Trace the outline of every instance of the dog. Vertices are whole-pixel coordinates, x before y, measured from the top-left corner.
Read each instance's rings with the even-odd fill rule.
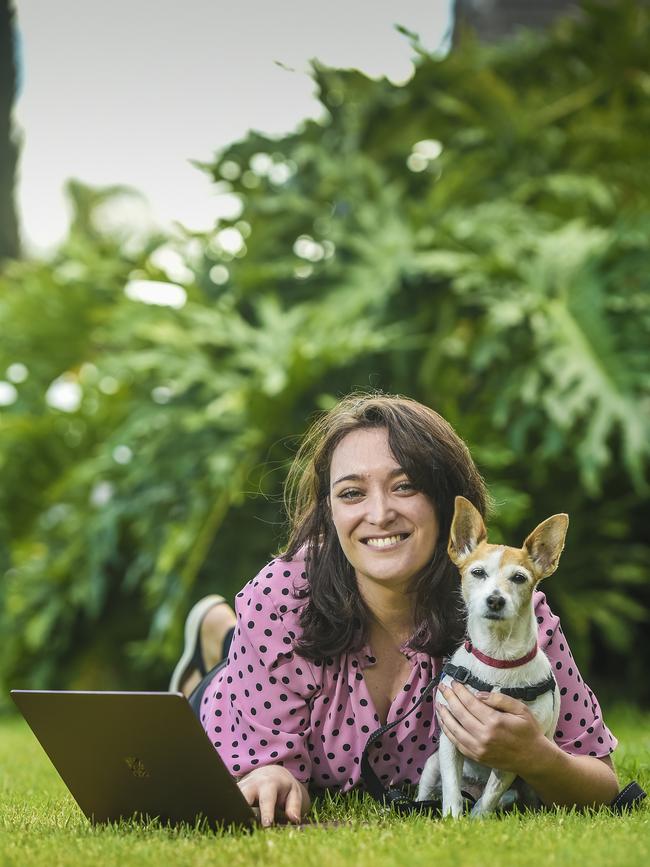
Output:
[[[548,658],[537,644],[537,626],[533,605],[533,591],[540,580],[556,571],[563,548],[569,521],[567,514],[554,515],[535,527],[520,549],[488,543],[485,526],[479,511],[464,497],[457,496],[448,545],[448,555],[460,571],[462,595],[467,609],[467,641],[456,650],[443,669],[442,683],[458,680],[475,692],[497,690],[525,701],[547,738],[552,740],[559,715],[560,695]],[[470,813],[475,818],[494,811],[515,779],[515,773],[489,768],[464,757],[441,730],[438,750],[426,762],[419,784],[417,800],[428,800],[442,788],[442,813],[457,818],[464,812],[461,779],[486,783],[482,794]],[[438,691],[435,705],[447,705],[442,694]]]

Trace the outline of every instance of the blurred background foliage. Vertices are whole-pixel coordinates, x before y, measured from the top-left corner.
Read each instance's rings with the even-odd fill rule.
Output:
[[[308,121],[295,134],[271,139],[254,131],[203,166],[237,211],[206,234],[191,233],[180,226],[168,236],[148,236],[110,217],[116,201],[135,194],[125,189],[93,190],[71,181],[69,192],[75,215],[68,239],[49,261],[6,261],[0,276],[0,398],[0,607],[2,695],[8,687],[163,688],[181,643],[183,619],[192,601],[209,591],[232,596],[285,541],[281,487],[299,437],[312,415],[355,387],[405,393],[439,410],[467,439],[495,500],[491,537],[518,545],[537,522],[556,511],[570,512],[571,526],[560,569],[543,589],[562,618],[578,662],[592,684],[648,701],[648,530],[650,239],[650,18],[647,5],[587,2],[579,20],[561,20],[550,30],[486,47],[467,34],[444,59],[426,53],[415,35],[404,32],[418,54],[415,76],[404,86],[314,64],[313,74],[325,112],[322,122]],[[184,290],[164,307],[137,300],[148,280],[176,284]]]

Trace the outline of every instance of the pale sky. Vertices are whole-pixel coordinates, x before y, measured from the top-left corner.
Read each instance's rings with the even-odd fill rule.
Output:
[[[292,130],[305,118],[322,116],[307,69],[310,57],[336,67],[355,67],[372,76],[386,75],[397,83],[409,77],[412,53],[407,39],[393,29],[396,22],[419,34],[426,49],[436,50],[443,44],[450,22],[450,0],[218,0],[15,0],[22,55],[22,85],[14,116],[24,139],[19,165],[18,202],[23,240],[29,251],[44,252],[64,236],[68,217],[62,187],[71,176],[93,185],[124,183],[143,191],[150,205],[150,218],[163,227],[177,220],[194,229],[209,229],[218,215],[218,202],[206,175],[188,163],[191,158],[209,160],[218,149],[243,137],[250,128],[275,136]],[[296,71],[280,69],[276,60]]]

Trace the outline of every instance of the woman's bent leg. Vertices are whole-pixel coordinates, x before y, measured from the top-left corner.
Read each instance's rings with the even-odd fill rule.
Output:
[[[234,633],[235,628],[234,626],[228,630],[223,640],[223,658],[209,671],[202,677],[197,685],[188,697],[188,700],[197,717],[200,717],[200,710],[203,698],[206,690],[212,681],[216,673],[226,665],[228,652]]]
[[[183,652],[175,668],[170,681],[169,690],[173,692],[181,691],[188,697],[197,687],[205,675],[210,671],[226,656],[229,643],[225,644],[228,633],[236,626],[236,616],[234,612],[221,596],[214,595],[203,598],[193,606],[186,620],[184,632],[185,642]]]

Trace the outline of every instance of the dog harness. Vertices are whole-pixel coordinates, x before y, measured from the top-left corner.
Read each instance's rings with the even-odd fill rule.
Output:
[[[443,668],[441,676],[447,675],[460,683],[471,687],[479,691],[490,692],[497,688],[501,693],[526,702],[532,701],[542,694],[555,688],[556,682],[552,672],[546,680],[531,686],[524,687],[496,687],[472,674],[466,667],[454,665],[448,661]]]
[[[449,677],[478,691],[490,692],[498,688],[501,693],[526,702],[531,702],[544,693],[555,689],[556,681],[552,671],[546,680],[527,687],[498,687],[480,679],[463,666],[458,666],[446,661],[440,674],[433,678],[404,717],[382,726],[372,733],[366,743],[361,758],[361,777],[367,791],[376,801],[401,813],[424,812],[434,816],[442,813],[442,801],[414,801],[402,790],[392,786],[385,788],[370,765],[369,750],[384,735],[416,710],[445,676]],[[610,809],[615,813],[621,814],[638,805],[646,796],[645,791],[634,780],[624,788],[610,804]],[[486,664],[499,668],[512,668],[529,662],[537,653],[537,644],[525,656],[515,660],[498,660],[483,654],[466,641],[464,648]],[[464,812],[469,812],[474,804],[474,797],[463,791]]]
[[[465,666],[457,666],[448,661],[444,666],[442,672],[442,678],[446,675],[462,684],[469,686],[478,691],[490,692],[498,688],[501,693],[526,702],[530,702],[546,692],[554,690],[556,683],[552,671],[545,680],[533,685],[525,687],[499,687],[482,680],[471,673]],[[512,660],[497,659],[483,653],[473,646],[470,641],[466,640],[464,646],[466,651],[484,663],[494,668],[507,669],[518,667],[532,660],[538,652],[537,641],[529,652],[522,657]]]
[[[366,791],[380,804],[401,814],[417,812],[427,813],[433,818],[442,815],[442,801],[414,801],[403,791],[393,786],[384,787],[371,765],[368,753],[372,745],[386,733],[400,723],[423,703],[427,697],[439,683],[444,672],[449,666],[461,674],[468,671],[460,666],[452,666],[447,662],[441,674],[434,677],[423,691],[418,700],[404,717],[382,726],[372,733],[368,738],[361,757],[361,777]],[[640,804],[646,797],[646,793],[636,781],[632,781],[620,791],[608,807],[614,814],[623,815]],[[523,688],[524,691],[537,689],[544,686],[544,692],[556,685],[552,673],[548,680],[532,687]],[[464,803],[464,811],[469,812],[474,804],[474,798],[466,792],[461,792]],[[492,690],[492,686],[485,683],[486,691]],[[511,695],[517,690],[511,689],[506,693]],[[477,682],[483,687],[483,682],[476,678]],[[460,681],[470,683],[469,676],[467,681]]]

